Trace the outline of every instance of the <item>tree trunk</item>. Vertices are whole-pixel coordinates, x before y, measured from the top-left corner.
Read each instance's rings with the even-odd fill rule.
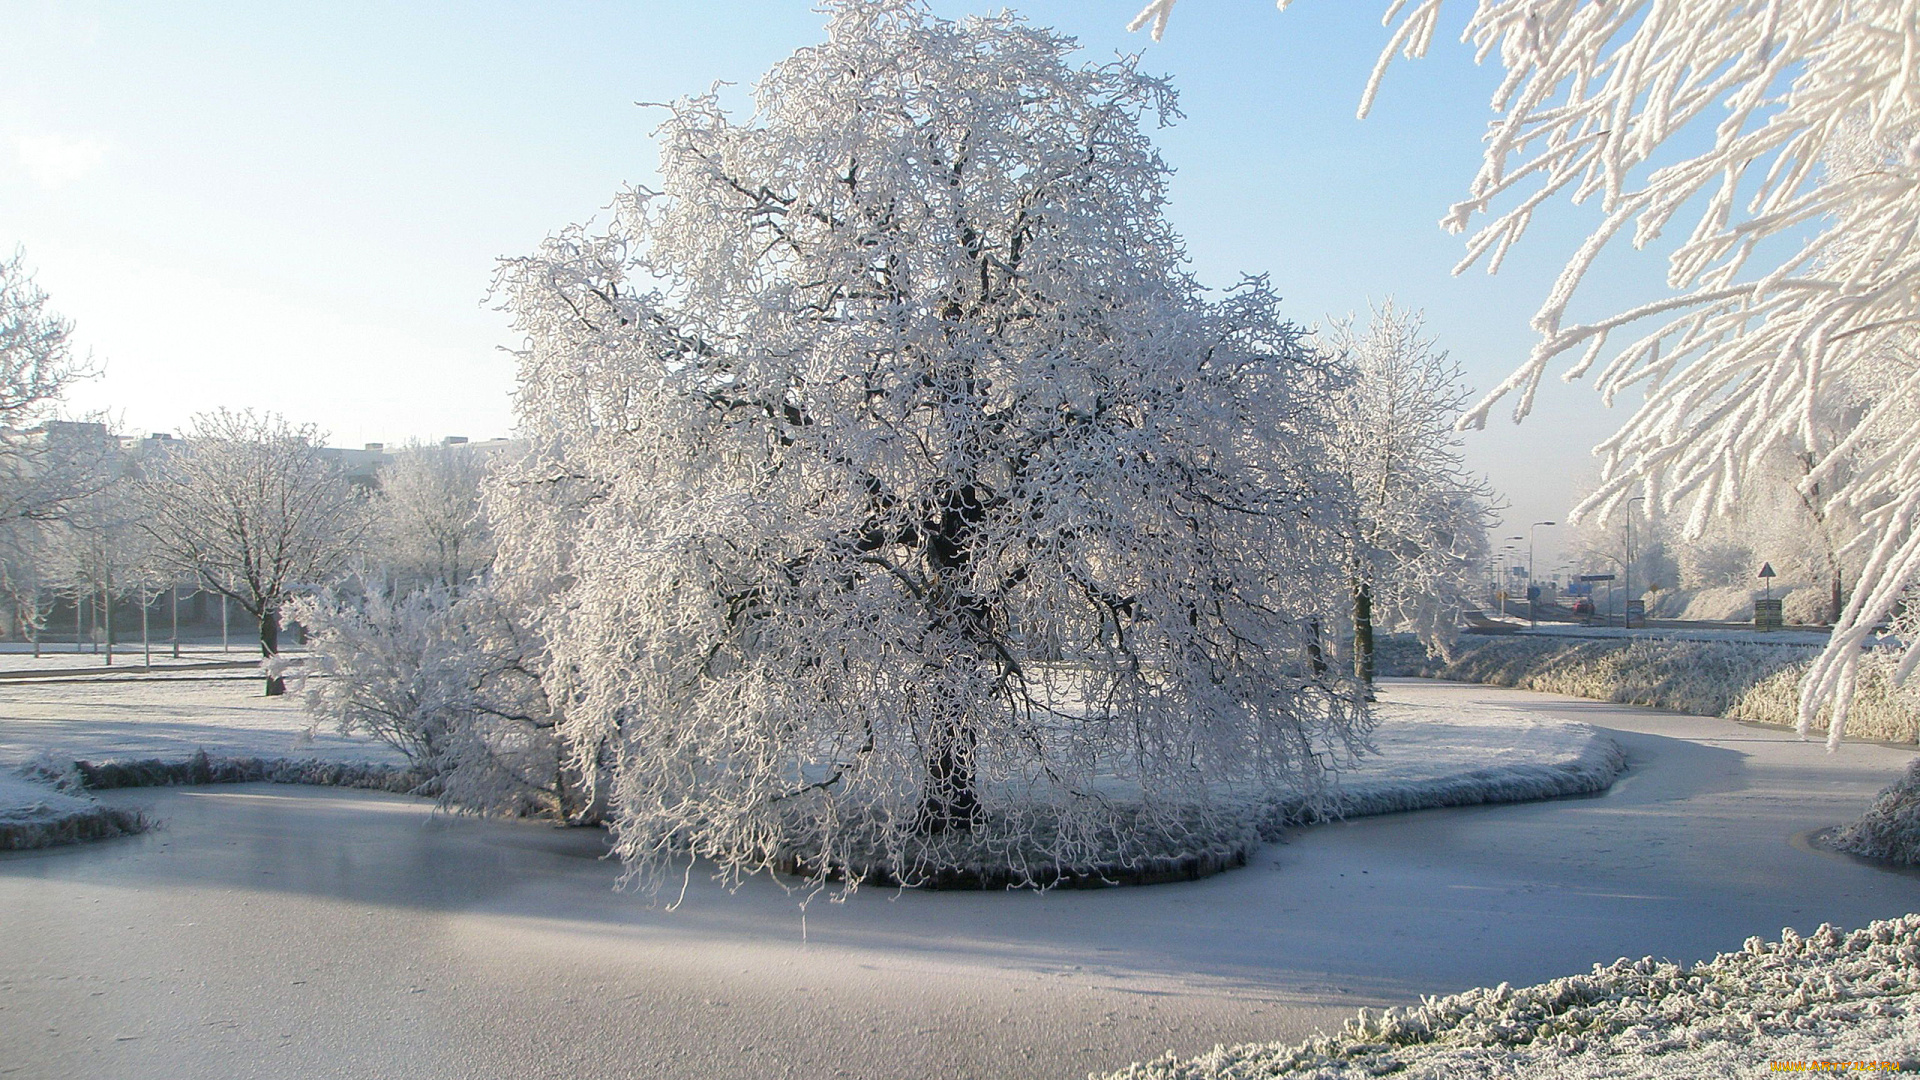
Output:
[[[1374,634],[1372,616],[1371,584],[1363,581],[1356,583],[1353,594],[1354,606],[1354,656],[1355,674],[1369,690],[1373,684],[1375,671],[1374,656]]]
[[[280,616],[277,608],[265,607],[260,618],[260,645],[264,662],[270,662],[277,658],[279,651]],[[265,681],[265,696],[271,697],[285,695],[285,680],[277,675],[269,675]]]
[[[963,720],[941,721],[934,734],[934,750],[929,756],[927,780],[923,795],[919,824],[922,831],[933,834],[954,830],[968,830],[981,822],[982,811],[975,785],[974,752],[977,737],[973,728]]]
[[[986,515],[981,492],[969,483],[947,492],[940,517],[926,528],[926,555],[934,584],[931,604],[941,623],[957,631],[974,648],[958,650],[943,661],[947,664],[990,664],[993,638],[987,600],[963,591],[970,569],[970,531]],[[966,702],[946,702],[930,730],[926,780],[918,824],[927,833],[970,829],[983,819],[976,785],[975,754],[977,734],[969,721]]]
[[[1837,624],[1845,607],[1845,600],[1842,573],[1836,565],[1832,570],[1831,585],[1829,624]]]

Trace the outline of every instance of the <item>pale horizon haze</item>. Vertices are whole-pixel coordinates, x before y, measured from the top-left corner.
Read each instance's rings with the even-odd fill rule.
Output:
[[[530,252],[544,235],[596,215],[619,188],[652,180],[657,103],[729,82],[726,98],[745,115],[750,84],[776,60],[823,38],[824,16],[804,2],[364,5],[15,2],[0,12],[0,252],[16,247],[106,373],[70,395],[68,412],[109,411],[130,431],[178,431],[207,408],[256,408],[320,426],[337,446],[511,434],[514,335],[488,295],[497,259]],[[1141,51],[1144,69],[1172,75],[1185,119],[1155,135],[1175,174],[1170,214],[1204,283],[1226,287],[1243,272],[1270,274],[1294,320],[1311,325],[1388,298],[1424,311],[1432,337],[1463,363],[1476,394],[1492,387],[1524,359],[1534,338],[1526,323],[1597,211],[1553,206],[1498,275],[1449,276],[1465,245],[1434,224],[1472,179],[1497,70],[1475,67],[1450,23],[1428,59],[1397,62],[1369,120],[1354,119],[1355,106],[1383,39],[1378,4],[1306,0],[1279,14],[1267,0],[1190,0],[1177,9],[1163,43],[1124,30],[1138,3],[1049,1],[1014,7],[1033,22],[1077,36],[1088,60]],[[1588,449],[1625,420],[1630,400],[1608,410],[1590,387],[1548,378],[1533,416],[1516,428],[1501,405],[1487,431],[1465,435],[1468,459],[1511,501],[1502,538],[1566,515],[1576,488],[1598,472]],[[1665,265],[1657,253],[1607,253],[1575,313],[1659,295]],[[1541,575],[1556,569],[1558,529],[1539,529]],[[946,18],[1000,10],[940,0],[932,9]]]

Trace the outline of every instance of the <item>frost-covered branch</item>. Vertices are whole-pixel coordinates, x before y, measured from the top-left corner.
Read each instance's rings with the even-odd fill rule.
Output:
[[[1839,384],[1885,386],[1889,410],[1911,416],[1906,382],[1920,327],[1920,12],[1910,0],[1478,0],[1463,35],[1481,60],[1496,54],[1504,69],[1480,172],[1442,223],[1455,232],[1490,214],[1471,236],[1460,270],[1481,260],[1494,271],[1548,199],[1597,200],[1604,220],[1569,259],[1532,323],[1541,338],[1527,362],[1464,417],[1476,426],[1508,394],[1523,417],[1546,370],[1568,357],[1567,378],[1593,373],[1606,399],[1639,385],[1647,396],[1630,420],[1600,447],[1604,480],[1578,512],[1611,512],[1639,488],[1653,511],[1685,515],[1696,525],[1739,504],[1767,461],[1782,452],[1817,455],[1805,491],[1841,468],[1840,447],[1819,445],[1816,416],[1851,403],[1833,401]],[[1909,532],[1920,463],[1901,455],[1911,433],[1889,420],[1866,435],[1887,447],[1856,484],[1824,487],[1824,500],[1858,507],[1865,526],[1849,543],[1874,549],[1828,653],[1807,685],[1807,709],[1832,697],[1843,716],[1862,639],[1889,616],[1920,570]],[[1580,283],[1603,250],[1623,241],[1642,247],[1678,223],[1687,233],[1668,258],[1670,297],[1585,323],[1569,323],[1567,313]],[[1362,97],[1363,115],[1394,52],[1420,56],[1433,36],[1441,0],[1396,1],[1386,11],[1391,38]],[[1172,1],[1155,0],[1136,21],[1163,29]]]

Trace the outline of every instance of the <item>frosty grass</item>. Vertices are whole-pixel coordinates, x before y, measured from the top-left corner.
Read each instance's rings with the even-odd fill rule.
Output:
[[[1108,1080],[1250,1080],[1269,1077],[1352,1078],[1389,1075],[1406,1080],[1509,1077],[1585,1078],[1738,1076],[1769,1071],[1771,1062],[1882,1062],[1920,1069],[1920,1018],[1913,1007],[1920,984],[1920,915],[1907,915],[1843,935],[1828,924],[1804,938],[1787,928],[1775,943],[1749,938],[1744,948],[1689,968],[1650,958],[1595,967],[1593,972],[1518,989],[1506,985],[1427,1000],[1417,1007],[1361,1013],[1337,1034],[1296,1044],[1252,1043],[1226,1047],[1184,1060],[1171,1055],[1110,1074]]]

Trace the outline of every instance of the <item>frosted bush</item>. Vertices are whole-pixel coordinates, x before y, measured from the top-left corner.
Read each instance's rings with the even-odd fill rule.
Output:
[[[592,816],[595,802],[563,767],[561,743],[540,676],[544,654],[521,609],[493,586],[478,584],[459,597],[437,586],[394,599],[377,595],[356,599],[327,596],[298,600],[291,611],[308,632],[309,658],[304,704],[316,718],[336,724],[342,733],[364,733],[391,745],[427,774],[447,805],[474,811],[518,815],[537,814],[578,821]]]
[[[1910,864],[1920,863],[1920,759],[1910,763],[1901,778],[1881,791],[1863,816],[1840,830],[1834,837],[1834,846],[1854,854]]]

